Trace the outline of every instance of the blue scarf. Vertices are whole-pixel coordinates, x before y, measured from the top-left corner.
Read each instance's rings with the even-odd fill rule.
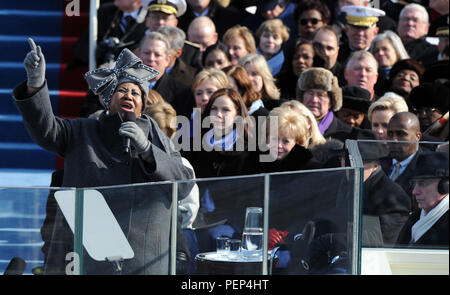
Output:
[[[216,147],[220,147],[222,151],[232,150],[234,145],[235,144],[238,137],[237,130],[235,129],[219,139],[216,139],[214,136],[213,129],[210,129],[205,135],[206,142],[209,146],[213,148]]]
[[[268,60],[266,60],[273,76],[274,76],[279,73],[283,65],[285,59],[283,50],[281,49],[279,52]],[[261,54],[261,50],[258,48],[257,50],[259,54]]]

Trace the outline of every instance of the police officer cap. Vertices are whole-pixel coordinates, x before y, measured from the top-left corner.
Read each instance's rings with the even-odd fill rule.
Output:
[[[187,6],[185,0],[151,0],[148,5],[148,11],[158,11],[163,12],[167,14],[175,14],[177,18],[178,17],[182,16],[186,11]]]
[[[449,178],[449,154],[446,152],[434,152],[428,151],[420,154],[417,159],[416,169],[413,172],[412,179],[440,178]]]
[[[346,13],[346,18],[347,24],[360,27],[369,27],[378,22],[380,16],[384,16],[385,12],[381,10],[375,8],[359,6],[349,5],[351,6],[342,6],[341,11]]]
[[[358,111],[362,113],[367,114],[370,103],[371,93],[365,89],[357,86],[344,86],[342,89],[343,100],[343,104],[342,108],[345,108]]]

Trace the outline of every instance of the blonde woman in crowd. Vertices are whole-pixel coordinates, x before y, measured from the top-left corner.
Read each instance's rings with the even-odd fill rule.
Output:
[[[209,68],[201,71],[195,76],[192,86],[192,90],[195,98],[196,107],[201,109],[202,113],[211,96],[215,91],[222,88],[226,88],[230,87],[229,82],[227,76],[223,71],[213,68]]]
[[[386,140],[388,123],[393,115],[400,112],[408,112],[408,107],[404,99],[400,96],[392,92],[388,92],[379,99],[371,104],[368,110],[368,117],[371,123],[371,128],[376,134],[378,140]]]
[[[275,84],[275,80],[269,69],[266,59],[262,55],[258,54],[249,54],[240,59],[239,64],[244,67],[247,72],[254,87],[254,90],[260,93],[265,107],[269,110],[273,109],[274,107],[279,106],[280,102],[280,92]]]
[[[291,101],[284,102],[281,106],[282,108],[291,109],[298,112],[298,113],[306,118],[309,136],[309,140],[306,144],[305,148],[312,148],[318,145],[322,144],[326,142],[326,140],[320,132],[315,118],[311,111],[303,104],[296,100],[289,100]]]
[[[277,75],[280,71],[283,65],[285,58],[283,50],[283,46],[285,42],[289,40],[289,31],[288,27],[284,25],[282,20],[278,19],[271,19],[262,23],[256,32],[256,34],[258,41],[258,52],[262,54],[266,59],[270,69],[273,76]]]
[[[228,47],[231,58],[231,62],[233,65],[237,65],[240,59],[247,54],[252,53],[256,53],[256,43],[252,33],[246,26],[236,25],[226,31],[222,38],[223,43]]]

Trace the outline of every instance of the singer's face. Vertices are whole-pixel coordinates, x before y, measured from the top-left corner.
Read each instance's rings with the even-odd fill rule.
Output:
[[[141,116],[142,108],[142,93],[140,87],[133,83],[127,82],[121,84],[117,87],[115,92],[112,97],[109,108],[110,114],[119,113],[122,118],[125,112],[134,112],[137,118]]]

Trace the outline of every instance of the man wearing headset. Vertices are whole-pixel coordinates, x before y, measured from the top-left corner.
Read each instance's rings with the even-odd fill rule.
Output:
[[[412,213],[399,234],[397,241],[397,246],[436,248],[448,248],[449,244],[449,168],[449,156],[448,152],[425,152],[418,156],[417,164],[417,168],[411,179],[411,183],[413,187],[413,194],[420,209]]]

